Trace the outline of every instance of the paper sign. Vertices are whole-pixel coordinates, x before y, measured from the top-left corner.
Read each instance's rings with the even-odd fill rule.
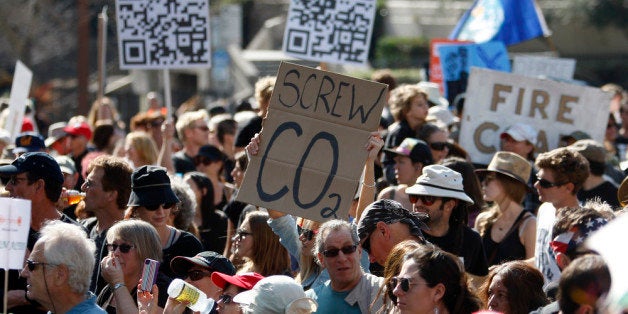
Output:
[[[209,4],[207,0],[116,0],[119,56],[121,69],[167,69],[200,67],[209,68],[211,64],[211,57],[209,21]]]
[[[512,73],[533,77],[543,76],[568,80],[572,80],[576,64],[576,59],[557,58],[538,56],[524,56],[520,55],[514,57],[513,64],[513,69]]]
[[[601,143],[604,137],[609,111],[610,94],[604,92],[597,88],[586,87],[478,68],[472,68],[468,86],[459,140],[462,147],[466,149],[475,163],[488,164],[496,151],[500,150],[500,135],[509,126],[518,122],[529,124],[539,130],[536,152],[541,153],[558,147],[560,138],[577,130],[584,131]]]
[[[461,93],[465,92],[467,86],[467,82],[471,67],[477,67],[510,72],[510,63],[506,46],[501,42],[489,42],[481,44],[459,44],[439,45],[437,49],[439,53],[442,71],[443,84],[445,91],[445,96],[452,105],[456,96]]]
[[[377,129],[386,97],[386,85],[283,62],[280,66],[269,107],[269,112],[263,124],[262,137],[259,153],[250,160],[243,183],[236,200],[288,213],[317,221],[323,221],[334,218],[346,219],[367,155],[365,148],[370,132]]]
[[[301,59],[338,64],[344,64],[365,65],[368,60],[369,49],[375,16],[376,6],[376,0],[328,1],[298,1],[294,0],[290,3],[283,44],[283,53]]]
[[[430,43],[430,57],[429,74],[429,78],[430,82],[439,84],[439,88],[442,95],[446,95],[444,89],[443,82],[442,67],[439,53],[437,48],[442,45],[468,43],[463,41],[444,39],[432,39]]]
[[[32,73],[19,59],[16,64],[9,101],[9,114],[6,121],[5,129],[11,133],[11,143],[14,141],[16,137],[21,131],[23,117],[30,90],[32,79]]]
[[[8,198],[1,197],[0,202],[0,268],[7,269],[22,269],[24,265],[24,259],[26,250],[31,217],[31,200]]]
[[[609,269],[611,276],[611,287],[607,298],[613,309],[607,313],[620,313],[624,310],[628,309],[628,279],[628,268],[625,267],[628,263],[628,250],[623,249],[622,240],[628,238],[628,215],[625,214],[618,217],[599,230],[588,238],[586,244],[589,248],[599,253],[605,261]]]

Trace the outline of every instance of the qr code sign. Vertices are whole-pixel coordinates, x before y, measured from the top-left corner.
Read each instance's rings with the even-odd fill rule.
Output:
[[[365,64],[367,61],[376,7],[376,0],[319,0],[315,1],[301,0],[292,0],[291,3],[284,37],[283,50],[286,54],[299,58],[316,61],[334,63]]]
[[[207,0],[117,0],[117,15],[118,39],[120,58],[120,67],[124,69],[134,68],[153,69],[202,67],[210,67],[209,7]]]

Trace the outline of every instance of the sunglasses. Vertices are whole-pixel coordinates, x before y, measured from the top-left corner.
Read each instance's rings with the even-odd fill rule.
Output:
[[[126,244],[106,244],[108,251],[113,252],[115,252],[116,249],[119,249],[120,252],[126,254],[127,252],[128,254],[130,250],[135,247],[134,245]]]
[[[537,181],[542,188],[547,189],[554,187],[558,187],[566,184],[569,182],[559,183],[553,183],[545,179],[541,178],[537,178]]]
[[[434,142],[429,144],[430,148],[434,150],[441,151],[445,149],[445,148],[449,148],[449,145],[451,145],[447,142]]]
[[[250,232],[249,232],[242,230],[238,230],[236,233],[235,237],[239,240],[248,236],[254,235]]]
[[[197,166],[201,164],[205,165],[206,166],[212,163],[212,159],[211,159],[207,157],[201,156],[197,156],[194,161]]]
[[[208,277],[212,275],[212,272],[208,272],[200,270],[194,270],[187,272],[187,277],[188,277],[193,281],[197,281],[205,277]]]
[[[164,209],[170,209],[176,204],[174,203],[164,203],[166,204],[148,205],[142,206],[149,211],[155,211],[159,209],[161,207]]]
[[[348,255],[353,253],[356,252],[357,248],[357,244],[353,244],[355,245],[351,245],[345,246],[341,248],[336,248],[325,250],[322,252],[325,257],[334,257],[338,256],[341,250],[343,254]]]
[[[318,232],[318,230],[302,229],[300,236],[303,236],[307,241],[311,241],[315,236]]]
[[[34,271],[37,265],[54,265],[52,264],[51,264],[43,262],[39,262],[33,261],[29,259],[26,259],[25,263],[29,271],[32,272]]]
[[[426,206],[430,206],[434,204],[439,198],[439,197],[428,195],[417,195],[409,194],[408,197],[409,197],[409,201],[413,204],[417,203],[417,201],[421,200],[421,203]]]
[[[220,295],[219,299],[217,300],[222,302],[222,304],[230,304],[232,302],[233,298],[232,296],[225,294],[221,295]]]
[[[410,289],[410,284],[411,279],[409,278],[392,277],[389,282],[388,285],[388,289],[391,293],[399,284],[403,292],[407,293]]]

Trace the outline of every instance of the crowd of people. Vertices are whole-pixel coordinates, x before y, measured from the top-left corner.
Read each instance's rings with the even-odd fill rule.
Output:
[[[563,137],[559,148],[540,153],[535,152],[538,133],[533,126],[521,123],[504,126],[500,148],[488,165],[475,164],[457,140],[464,103],[448,104],[431,82],[397,85],[389,71],[376,71],[371,79],[388,84],[389,92],[379,129],[363,140],[366,159],[362,176],[347,218],[315,221],[292,215],[287,208],[263,208],[236,200],[250,157],[257,155],[264,138],[260,135],[276,79],[263,76],[256,85],[254,106],[244,103],[233,113],[222,107],[184,104],[174,113],[165,111],[156,92],[147,94],[148,110],[138,113],[127,123],[121,121],[113,100],[106,98],[95,101],[88,116],[79,116],[50,125],[44,138],[26,117],[16,141],[9,143],[8,132],[0,129],[2,156],[0,167],[4,196],[31,200],[31,218],[24,268],[8,271],[7,313],[189,313],[191,304],[168,294],[170,284],[178,278],[197,288],[213,301],[208,313],[471,313],[486,310],[502,313],[612,313],[624,311],[605,300],[612,280],[606,262],[583,241],[625,211],[622,206],[628,205],[628,184],[623,167],[628,139],[628,96],[616,85],[610,90],[616,93],[603,144],[595,141],[582,131]],[[142,282],[146,258],[160,262],[152,289],[144,291]],[[71,195],[80,195],[79,202],[72,201]]]

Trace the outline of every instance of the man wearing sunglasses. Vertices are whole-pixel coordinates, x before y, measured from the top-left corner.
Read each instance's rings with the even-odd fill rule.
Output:
[[[39,237],[39,231],[45,221],[59,220],[63,222],[79,225],[78,223],[56,209],[56,204],[61,194],[64,177],[56,160],[46,153],[40,152],[35,152],[24,154],[14,160],[11,165],[0,166],[0,174],[5,180],[8,178],[5,188],[9,193],[10,197],[31,200],[31,221],[27,246],[28,251],[32,251],[35,242]],[[9,278],[8,307],[12,313],[43,313],[25,297],[26,283],[19,275],[17,271],[9,271]],[[0,276],[4,278],[4,270],[0,270]]]
[[[172,155],[172,160],[176,173],[184,174],[191,171],[196,171],[196,166],[194,160],[198,153],[201,146],[208,144],[209,140],[209,129],[207,121],[209,120],[208,113],[204,110],[199,110],[197,111],[187,112],[182,114],[177,121],[175,127],[179,138],[183,144],[183,149]]]
[[[427,215],[420,213],[413,213],[394,200],[383,199],[370,204],[366,209],[361,219],[358,224],[358,234],[360,238],[361,247],[368,252],[370,263],[376,262],[383,267],[390,252],[395,245],[405,240],[414,240],[420,243],[426,243],[421,229],[428,228],[424,222],[427,218]]]
[[[546,284],[558,280],[560,276],[560,270],[556,262],[555,254],[550,246],[552,228],[556,220],[556,210],[564,207],[577,208],[581,206],[577,198],[577,193],[583,186],[589,175],[589,164],[586,158],[576,151],[562,147],[541,154],[537,157],[535,165],[538,169],[537,180],[534,185],[539,195],[539,200],[544,203],[538,209],[534,263],[536,267],[543,273]]]
[[[216,285],[212,280],[212,276],[215,271],[227,275],[234,275],[236,272],[234,265],[225,257],[213,251],[204,251],[192,257],[178,256],[173,259],[170,264],[173,271],[176,275],[205,293],[208,297],[218,301],[223,291],[223,287]],[[169,305],[175,307],[176,300],[169,298],[168,302],[163,310],[167,310]],[[212,313],[215,312],[216,306],[215,304]]]
[[[417,179],[416,184],[406,190],[413,205],[413,211],[428,214],[427,225],[429,229],[423,229],[423,234],[428,242],[432,243],[444,250],[459,257],[463,262],[466,272],[476,277],[482,277],[488,275],[488,265],[480,235],[467,225],[467,212],[460,202],[465,202],[473,204],[473,200],[464,192],[463,179],[460,173],[441,165],[433,165],[423,168],[423,174]]]
[[[319,262],[329,273],[330,280],[325,283],[307,291],[306,294],[317,302],[319,306],[317,310],[318,313],[372,313],[380,309],[382,305],[382,297],[377,295],[384,279],[364,272],[360,264],[362,250],[359,245],[360,239],[355,231],[354,226],[343,220],[330,220],[321,225],[316,236],[316,241],[314,249]]]

